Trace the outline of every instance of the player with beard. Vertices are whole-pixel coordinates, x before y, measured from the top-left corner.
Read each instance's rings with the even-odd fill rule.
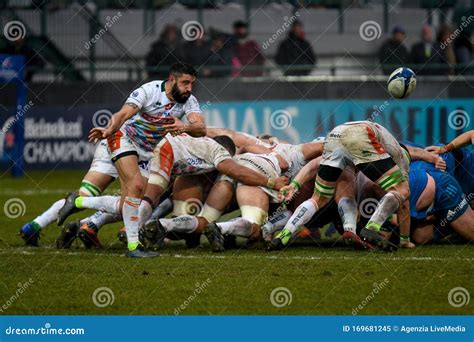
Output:
[[[191,65],[178,63],[171,67],[168,79],[164,81],[153,81],[145,84],[133,91],[120,110],[114,114],[106,128],[93,128],[89,135],[89,141],[96,141],[102,139],[107,139],[109,152],[119,175],[121,183],[121,200],[118,206],[114,198],[102,197],[104,207],[109,212],[122,213],[127,235],[129,253],[126,254],[131,257],[142,257],[157,256],[157,254],[144,250],[140,245],[138,239],[138,211],[146,184],[141,177],[139,170],[139,160],[150,160],[153,155],[153,150],[167,133],[175,134],[186,133],[192,136],[203,136],[207,133],[204,121],[197,99],[191,94],[197,73]],[[81,198],[75,193],[71,193],[68,197],[58,216],[58,224],[62,224],[67,217],[77,208],[82,208]],[[181,120],[185,115],[188,121],[185,125]]]

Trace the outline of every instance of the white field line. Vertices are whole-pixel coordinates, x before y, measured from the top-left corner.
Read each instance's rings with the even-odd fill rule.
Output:
[[[249,259],[292,260],[313,261],[336,260],[351,260],[360,259],[347,256],[296,256],[274,255],[253,255],[237,254],[227,255],[223,254],[219,255],[187,255],[162,253],[160,258],[171,258],[194,259]],[[108,257],[124,257],[124,253],[110,252],[112,253],[99,253],[87,251],[58,251],[53,249],[53,247],[46,249],[43,247],[36,251],[30,248],[22,248],[7,250],[0,250],[0,256],[5,255],[10,255],[14,254],[21,255],[61,255],[71,257],[95,256],[107,258]],[[444,261],[449,260],[468,261],[473,262],[474,258],[463,258],[457,257],[451,258],[429,257],[401,257],[379,256],[373,260],[394,261]]]
[[[2,188],[4,189],[0,189],[0,196],[35,196],[39,195],[56,194],[65,194],[70,192],[74,190],[68,189],[48,189],[26,190],[24,189],[22,190],[10,188]]]

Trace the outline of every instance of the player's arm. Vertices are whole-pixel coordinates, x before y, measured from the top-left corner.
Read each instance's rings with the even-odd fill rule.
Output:
[[[224,135],[229,136],[232,140],[233,136],[233,130],[225,128],[211,127],[207,127],[206,130],[206,135],[211,138],[213,138],[217,136]]]
[[[92,142],[99,139],[104,139],[112,135],[119,130],[122,125],[129,119],[139,112],[140,108],[137,104],[130,102],[126,102],[119,111],[113,114],[111,118],[107,127],[97,127],[92,129],[89,134],[88,139]]]
[[[231,138],[236,146],[240,148],[247,145],[255,145],[258,140],[258,138],[239,132],[237,132],[231,129],[225,128],[216,128],[207,128],[207,136],[213,138],[220,135],[225,135]],[[266,151],[262,153],[267,153]],[[243,153],[245,152],[240,152]]]
[[[277,190],[278,190],[287,184],[288,180],[286,177],[270,178],[239,164],[234,160],[229,158],[224,160],[217,165],[217,170],[222,173],[246,185],[253,186],[262,186]]]
[[[319,142],[312,142],[308,143],[301,144],[302,148],[302,153],[306,161],[315,159],[316,158],[322,155],[324,146],[324,144]]]
[[[474,144],[474,130],[471,130],[460,135],[454,139],[448,144],[444,146],[431,146],[426,148],[426,150],[435,153],[440,154],[453,151],[453,150],[461,148],[468,145]]]
[[[188,123],[185,123],[177,118],[174,118],[174,122],[171,124],[166,124],[162,126],[166,133],[170,133],[174,135],[184,133],[186,133],[194,137],[201,137],[206,135],[206,127],[204,117],[201,113],[197,112],[191,112],[187,114]]]
[[[446,163],[443,158],[442,158],[438,155],[427,151],[417,147],[407,146],[406,146],[412,160],[421,160],[435,165],[435,167],[443,171],[447,170],[446,169]]]
[[[262,145],[248,144],[250,145],[245,145],[240,148],[240,153],[246,153],[263,154],[267,154],[272,153],[272,150]]]
[[[291,182],[288,186],[284,186],[280,191],[279,198],[282,201],[290,201],[293,197],[296,192],[298,192],[305,183],[316,177],[318,170],[321,158],[316,158],[311,161],[305,165]]]
[[[196,112],[192,112],[187,115],[188,123],[184,125],[184,132],[194,137],[201,137],[206,135],[206,128],[204,116],[200,113]]]

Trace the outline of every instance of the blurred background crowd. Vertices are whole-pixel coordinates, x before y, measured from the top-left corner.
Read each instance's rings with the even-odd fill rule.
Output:
[[[473,1],[432,1],[372,0],[346,1],[342,0],[296,1],[135,1],[129,0],[108,1],[3,0],[2,20],[4,25],[13,19],[23,22],[26,33],[18,39],[1,39],[0,53],[25,54],[29,65],[27,79],[32,81],[34,73],[52,69],[63,77],[93,79],[99,70],[113,66],[126,79],[139,68],[151,78],[163,78],[169,66],[179,60],[198,66],[200,77],[252,77],[274,75],[296,76],[326,74],[346,74],[389,73],[399,66],[411,66],[418,75],[474,75],[472,64],[474,53],[472,33],[474,25]],[[90,22],[88,32],[74,31],[76,16]],[[362,24],[374,23],[376,39],[363,37]],[[71,26],[71,32],[53,32],[58,19],[63,26],[65,21]],[[186,24],[197,22],[192,38],[186,36]],[[107,22],[115,12],[121,16],[107,28]]]

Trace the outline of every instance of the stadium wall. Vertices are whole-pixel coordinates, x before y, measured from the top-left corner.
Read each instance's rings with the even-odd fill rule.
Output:
[[[474,129],[474,99],[468,81],[433,80],[418,86],[413,99],[397,100],[388,97],[381,79],[363,83],[347,80],[294,82],[262,80],[258,82],[243,79],[226,84],[224,80],[206,80],[199,84],[196,91],[209,126],[227,127],[253,134],[268,133],[294,143],[309,141],[319,136],[323,136],[333,127],[346,121],[369,119],[380,123],[393,132],[398,139],[426,145],[448,141],[463,131]],[[34,85],[30,88],[29,107],[25,114],[25,141],[24,156],[26,169],[77,168],[88,169],[95,147],[85,141],[88,131],[95,125],[103,125],[111,114],[119,108],[135,84],[106,83],[74,85]],[[6,94],[13,90],[6,88],[0,97],[0,135],[0,155],[8,156],[12,149],[13,136],[10,128],[12,119],[15,115],[12,98]]]

